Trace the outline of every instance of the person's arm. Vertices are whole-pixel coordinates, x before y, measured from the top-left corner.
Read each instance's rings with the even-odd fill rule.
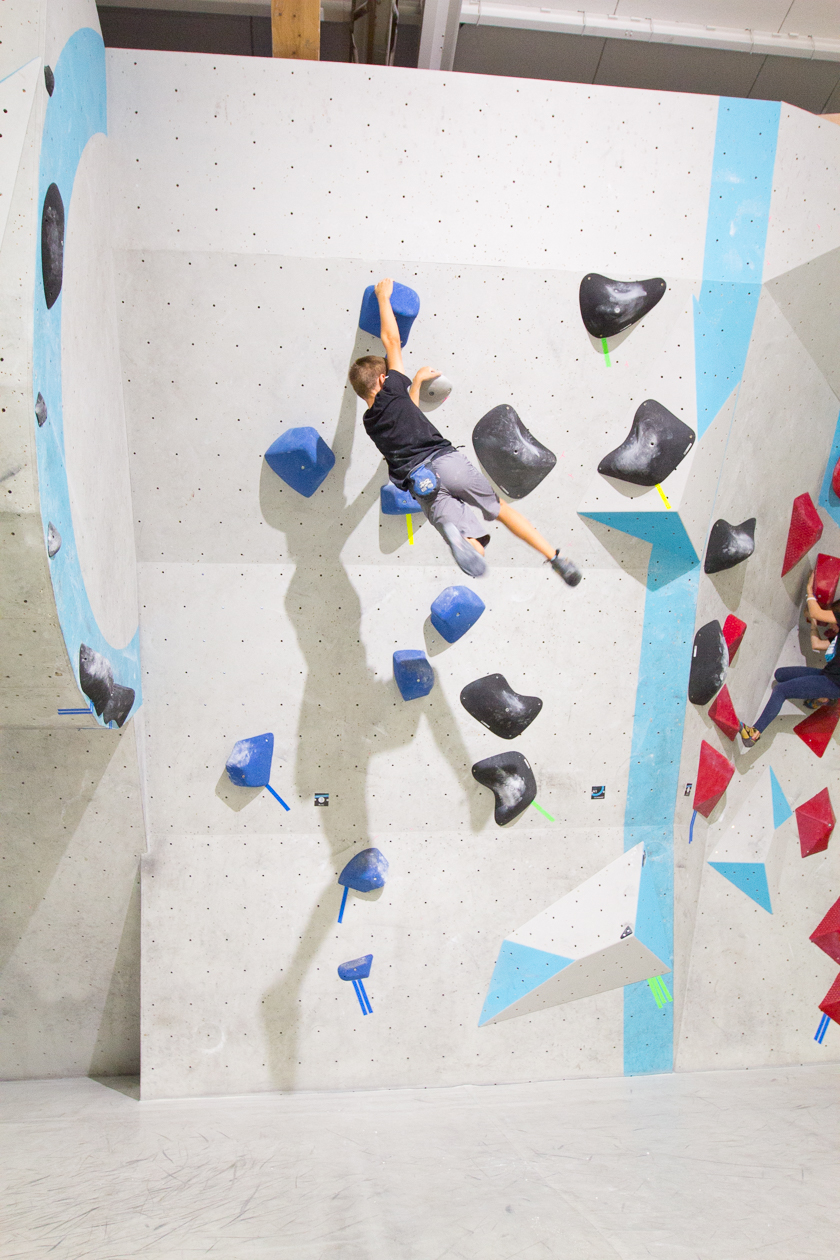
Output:
[[[409,396],[416,406],[419,406],[419,400],[420,388],[423,382],[427,380],[433,380],[440,376],[440,372],[428,366],[423,366],[418,370],[413,379],[412,384],[409,390]]]
[[[393,281],[389,278],[385,278],[376,284],[375,291],[379,306],[381,331],[380,336],[386,352],[386,360],[388,368],[404,373],[401,349],[401,341],[398,326],[391,306],[390,299],[393,288]]]
[[[830,646],[830,641],[820,638],[812,628],[810,638],[812,651],[823,652],[827,651]]]
[[[838,625],[834,616],[830,611],[822,609],[815,597],[810,593],[806,598],[806,618],[813,623],[820,623],[834,626]]]

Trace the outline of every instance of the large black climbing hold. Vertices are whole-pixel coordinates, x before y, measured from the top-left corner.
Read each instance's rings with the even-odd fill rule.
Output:
[[[603,458],[598,466],[598,473],[641,486],[652,487],[664,481],[677,467],[694,444],[696,435],[692,429],[655,400],[647,399],[637,409],[629,435],[621,445]]]
[[[102,715],[104,722],[115,722],[118,727],[122,727],[128,717],[135,700],[135,693],[133,689],[115,683]]]
[[[579,295],[581,313],[584,324],[590,334],[599,339],[613,337],[642,318],[660,301],[666,290],[665,280],[659,277],[646,280],[629,282],[617,281],[596,273],[590,273],[581,280]]]
[[[472,766],[473,777],[481,784],[491,789],[495,798],[495,820],[498,825],[504,825],[516,818],[532,803],[536,795],[536,783],[532,769],[526,758],[519,751],[511,751],[483,759]]]
[[[734,567],[750,557],[755,549],[755,532],[756,518],[751,518],[738,525],[732,525],[720,518],[712,525],[703,568],[707,574],[723,571]]]
[[[45,299],[48,310],[55,304],[61,290],[63,274],[63,260],[65,225],[65,214],[63,202],[57,185],[53,182],[48,188],[45,196],[42,214],[41,234],[42,274]]]
[[[105,657],[85,644],[81,644],[79,654],[79,676],[81,689],[93,704],[97,715],[101,716],[110,699],[114,684],[113,672],[110,664]]]
[[[541,711],[544,702],[539,697],[520,695],[512,689],[503,675],[496,673],[478,679],[464,687],[460,694],[461,703],[468,712],[495,735],[505,739],[513,739],[520,735]]]
[[[44,72],[45,86],[49,96],[53,95],[55,84],[55,79],[53,69],[48,65],[44,65]]]
[[[503,404],[494,408],[481,418],[473,430],[472,439],[477,456],[489,475],[511,499],[522,498],[535,489],[556,464],[556,456],[536,439],[524,425],[513,407]]]
[[[725,680],[729,656],[728,648],[719,622],[714,620],[699,628],[695,635],[690,670],[688,689],[688,697],[691,703],[697,705],[704,705],[711,701],[723,685]]]

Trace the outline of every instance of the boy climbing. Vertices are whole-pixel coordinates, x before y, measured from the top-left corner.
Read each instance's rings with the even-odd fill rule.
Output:
[[[421,383],[441,375],[429,367],[421,367],[411,381],[404,373],[399,330],[390,304],[393,282],[386,277],[375,286],[386,358],[369,355],[355,361],[348,376],[354,391],[368,404],[362,421],[367,432],[387,462],[391,481],[400,488],[410,490],[420,503],[427,518],[443,536],[461,570],[478,578],[487,570],[483,554],[490,536],[482,533],[475,509],[488,521],[500,520],[512,533],[540,553],[569,586],[576,586],[582,577],[574,562],[560,555],[521,513],[499,498],[483,474],[434,427],[418,406]]]

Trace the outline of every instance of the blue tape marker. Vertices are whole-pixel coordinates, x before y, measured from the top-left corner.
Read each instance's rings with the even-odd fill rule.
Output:
[[[815,1036],[814,1040],[820,1044],[822,1044],[824,1038],[830,1022],[829,1015],[823,1014]]]
[[[372,1007],[362,980],[361,979],[353,983],[357,984],[366,1008],[365,1013],[372,1013]]]
[[[86,715],[92,713],[92,709],[89,705],[87,708],[74,708],[58,709],[57,711],[58,715]]]
[[[697,813],[694,809],[690,825],[689,838],[689,845],[693,839],[693,832]]]
[[[360,981],[354,979],[352,982],[354,990],[360,1005],[363,1015],[367,1015],[368,1012],[366,1008],[366,1004],[362,996],[362,986]]]
[[[349,885],[345,885],[341,902],[338,918],[338,923],[341,924],[342,922],[349,890]]]
[[[274,789],[269,784],[265,784],[266,788],[283,807],[289,813],[290,808]]]

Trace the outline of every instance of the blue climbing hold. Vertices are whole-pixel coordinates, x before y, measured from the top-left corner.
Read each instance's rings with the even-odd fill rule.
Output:
[[[398,327],[402,347],[406,344],[413,323],[419,312],[420,306],[419,294],[407,286],[394,282],[391,303]],[[375,295],[374,286],[366,287],[363,296],[358,326],[365,332],[377,337],[381,335],[381,327],[378,300]]]
[[[388,861],[377,848],[369,848],[359,852],[345,865],[338,878],[339,884],[361,892],[368,892],[384,886],[389,867]]]
[[[402,650],[393,653],[393,667],[394,677],[403,699],[407,701],[427,696],[434,686],[434,672],[424,652],[417,650]]]
[[[265,453],[265,459],[274,472],[289,486],[305,497],[311,497],[323,482],[335,464],[335,455],[314,428],[306,426],[289,429],[281,434]]]
[[[422,512],[422,507],[409,491],[402,490],[389,481],[380,488],[380,502],[381,510],[384,515],[400,516],[412,513]]]
[[[431,622],[440,635],[449,643],[454,643],[474,625],[485,610],[485,605],[481,598],[470,589],[464,586],[449,586],[434,601],[431,606]]]
[[[228,759],[225,767],[230,780],[238,786],[253,787],[265,787],[269,783],[273,753],[274,737],[272,732],[238,741]]]
[[[341,979],[347,981],[356,981],[366,979],[370,973],[373,957],[372,953],[359,958],[348,961],[338,966],[338,974]]]

